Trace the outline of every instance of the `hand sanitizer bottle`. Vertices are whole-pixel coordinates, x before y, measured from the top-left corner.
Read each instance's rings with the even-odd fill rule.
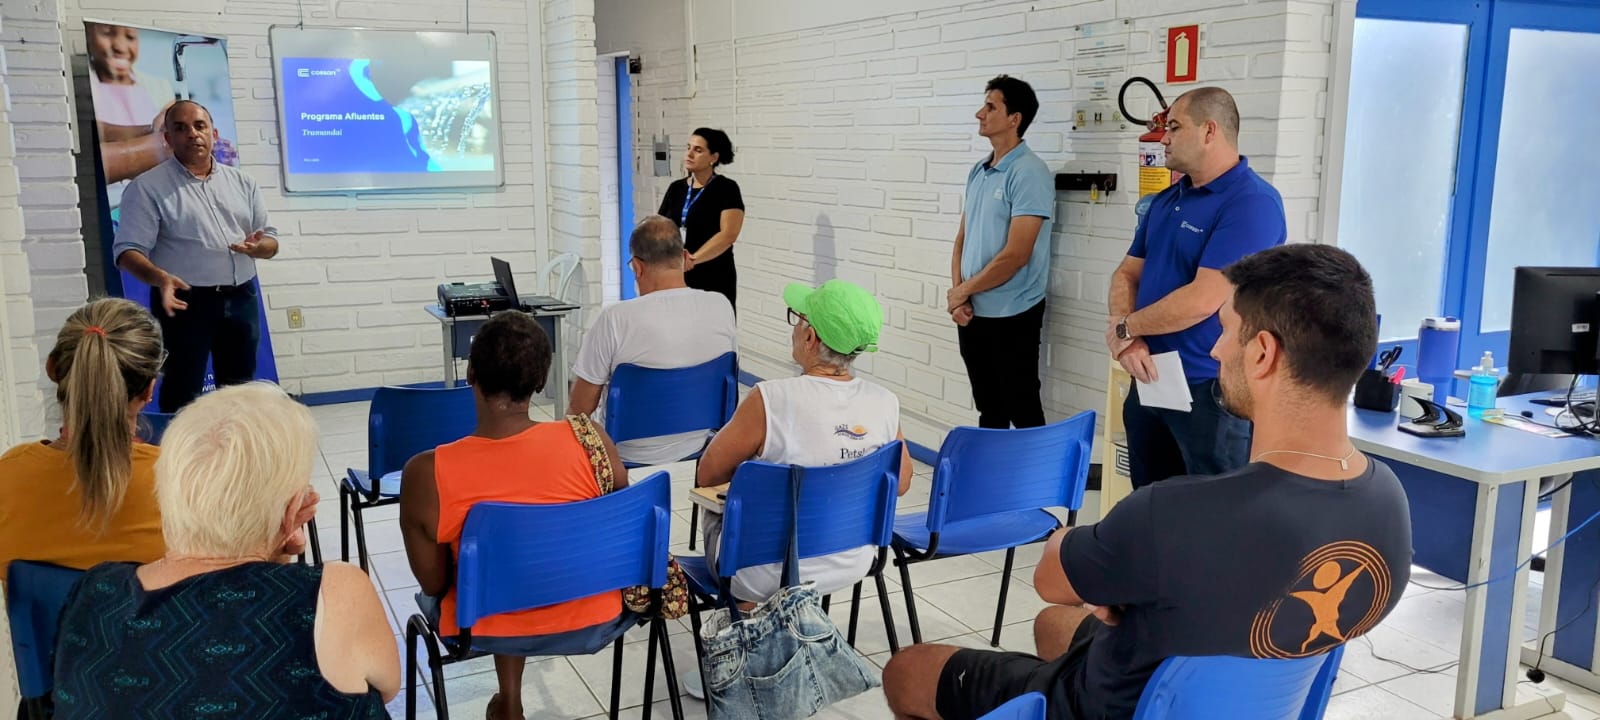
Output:
[[[1479,365],[1473,371],[1470,378],[1468,401],[1468,414],[1474,418],[1481,418],[1485,410],[1492,409],[1496,406],[1496,397],[1499,380],[1491,352],[1485,351]]]

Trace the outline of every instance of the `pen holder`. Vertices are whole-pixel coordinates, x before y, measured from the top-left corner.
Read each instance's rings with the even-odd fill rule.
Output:
[[[1401,387],[1379,370],[1370,370],[1363,371],[1355,387],[1353,402],[1357,408],[1384,412],[1393,412],[1399,403]]]

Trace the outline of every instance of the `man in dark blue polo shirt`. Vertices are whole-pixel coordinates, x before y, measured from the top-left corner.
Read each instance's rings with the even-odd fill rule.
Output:
[[[1209,354],[1222,331],[1217,312],[1231,292],[1221,270],[1238,259],[1286,242],[1286,223],[1280,194],[1250,168],[1238,151],[1239,114],[1232,96],[1222,88],[1208,87],[1185,92],[1169,109],[1165,140],[1168,168],[1186,174],[1178,183],[1156,195],[1138,225],[1131,248],[1111,279],[1106,340],[1113,357],[1137,380],[1123,407],[1133,488],[1184,474],[1220,474],[1246,465],[1251,432],[1250,423],[1223,410],[1216,400],[1218,364]],[[1142,406],[1137,385],[1158,380],[1153,354],[1177,351],[1194,402],[1188,412]]]

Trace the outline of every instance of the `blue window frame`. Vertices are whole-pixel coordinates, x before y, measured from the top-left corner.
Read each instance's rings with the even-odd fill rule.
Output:
[[[1463,323],[1458,365],[1468,367],[1487,349],[1501,362],[1507,356],[1508,332],[1483,332],[1486,272],[1512,272],[1510,267],[1488,268],[1489,235],[1506,86],[1507,66],[1514,30],[1549,30],[1600,34],[1600,4],[1587,0],[1359,0],[1357,18],[1453,24],[1467,28],[1467,50],[1453,193],[1449,217],[1439,314],[1460,318]],[[1383,336],[1408,338],[1396,342],[1405,349],[1404,358],[1416,359],[1415,327],[1421,318],[1384,318]],[[1571,133],[1574,143],[1587,143],[1585,126],[1592,118],[1573,118]],[[1440,132],[1439,128],[1416,127],[1396,130],[1403,132]],[[1600,228],[1595,229],[1596,259],[1600,263]],[[1541,108],[1519,108],[1519,112],[1539,112]]]

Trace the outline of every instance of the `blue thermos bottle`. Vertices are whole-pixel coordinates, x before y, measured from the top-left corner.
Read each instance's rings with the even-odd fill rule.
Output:
[[[1457,367],[1460,333],[1460,321],[1452,317],[1430,317],[1424,319],[1419,330],[1419,345],[1416,376],[1423,382],[1430,384],[1433,388],[1435,402],[1443,405],[1448,397],[1454,380],[1454,374]]]

